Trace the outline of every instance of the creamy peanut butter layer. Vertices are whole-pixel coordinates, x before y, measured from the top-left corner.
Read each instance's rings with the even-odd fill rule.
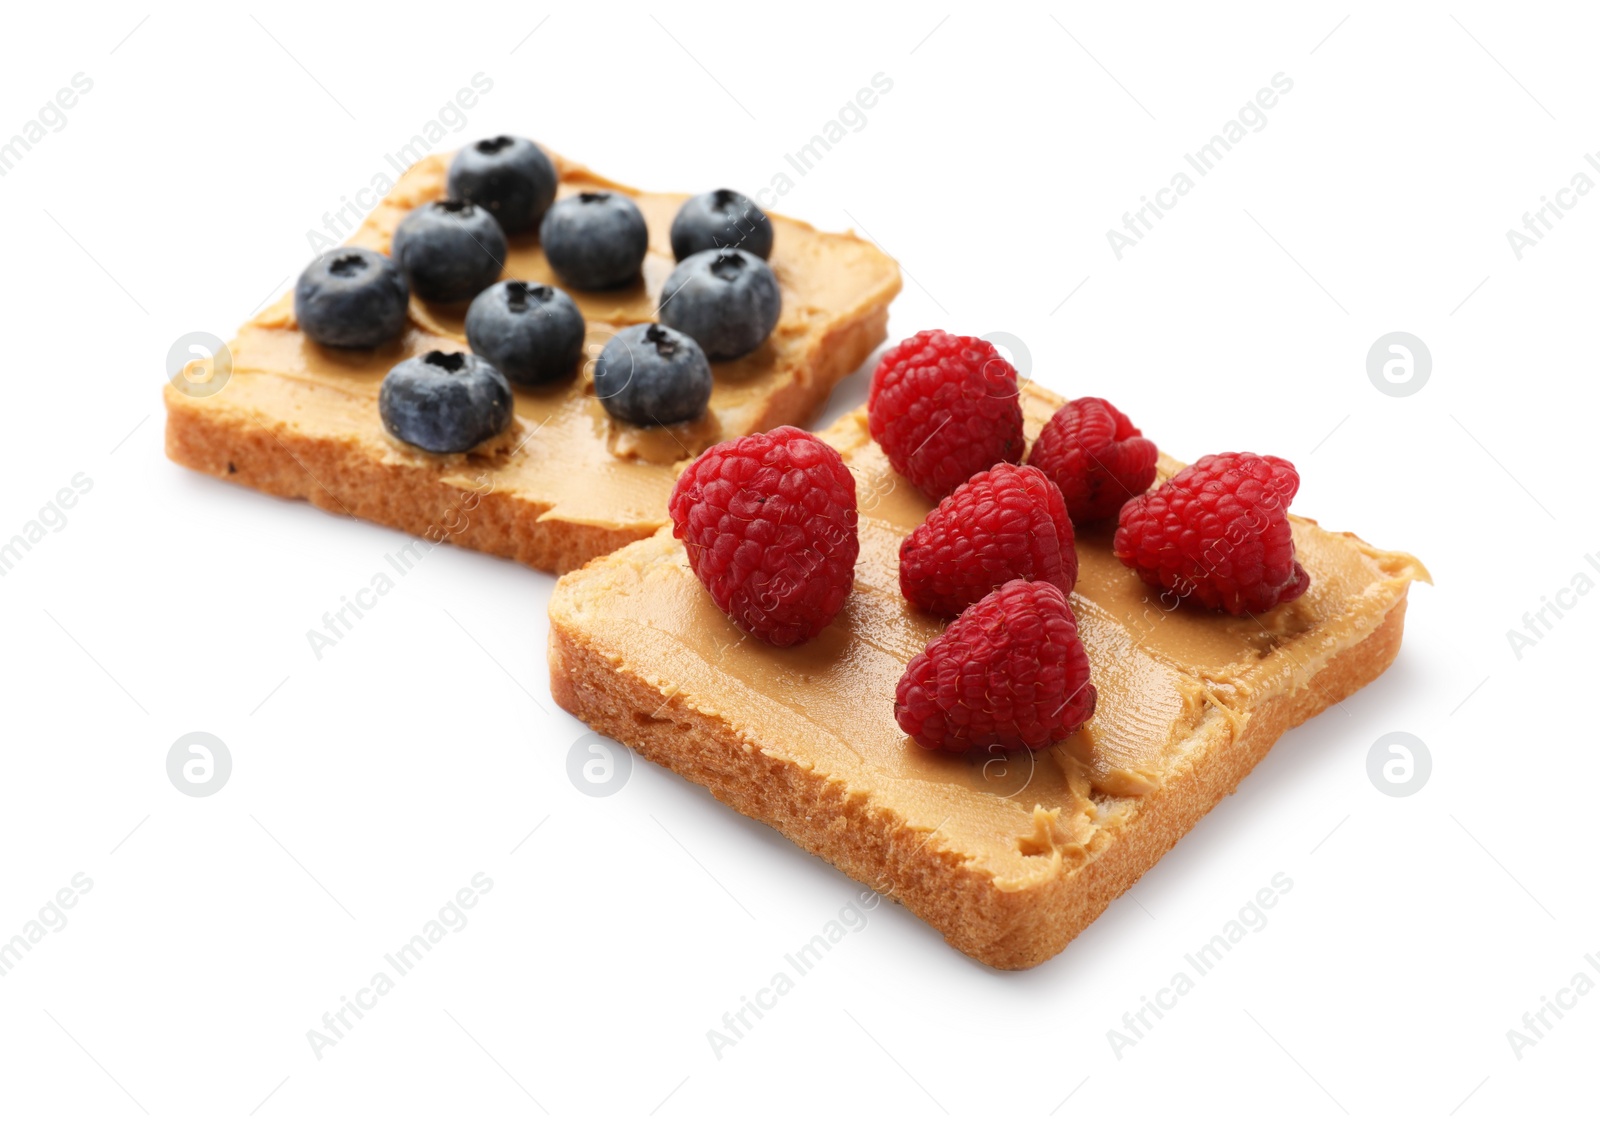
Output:
[[[408,328],[399,342],[377,351],[341,350],[319,346],[297,330],[291,292],[244,326],[230,346],[233,374],[221,391],[199,400],[167,388],[168,407],[238,415],[266,427],[343,445],[382,466],[401,464],[435,470],[441,482],[471,490],[505,492],[540,508],[539,519],[648,532],[663,522],[677,464],[724,438],[788,423],[804,423],[835,382],[857,366],[884,333],[887,305],[900,288],[898,267],[872,245],[851,235],[821,232],[799,221],[772,215],[776,238],[770,261],[782,295],[782,317],[766,344],[737,361],[713,364],[714,386],[709,411],[700,419],[680,426],[641,428],[612,420],[592,393],[591,362],[619,327],[655,320],[662,286],[675,264],[668,239],[671,222],[686,195],[638,192],[557,157],[560,196],[600,188],[626,193],[641,208],[651,240],[639,283],[623,289],[597,292],[568,289],[588,323],[584,372],[547,388],[515,387],[515,419],[509,433],[466,455],[437,456],[395,441],[384,431],[376,406],[381,379],[398,361],[433,349],[466,350],[464,307],[440,307],[412,299]],[[350,241],[388,254],[394,229],[412,207],[444,197],[449,156],[433,156],[410,169]],[[501,277],[560,285],[533,235],[508,237],[510,251]],[[189,379],[203,383],[211,374],[195,372]]]
[[[552,617],[578,624],[595,649],[692,709],[719,717],[764,751],[838,780],[964,855],[1006,889],[1027,888],[1084,859],[1096,835],[1116,826],[1123,813],[1119,800],[1151,793],[1184,758],[1231,739],[1272,692],[1312,688],[1327,656],[1373,632],[1425,570],[1413,557],[1377,550],[1352,535],[1327,532],[1308,519],[1292,518],[1297,555],[1312,579],[1306,595],[1261,617],[1237,617],[1184,607],[1170,608],[1111,554],[1112,522],[1078,531],[1079,579],[1071,598],[1099,694],[1096,715],[1081,732],[1040,753],[960,758],[921,749],[900,730],[893,716],[895,688],[908,663],[946,624],[909,606],[898,591],[898,545],[932,508],[924,496],[891,469],[858,410],[822,435],[842,453],[857,480],[861,548],[853,591],[838,619],[818,637],[796,648],[776,649],[752,639],[715,607],[668,529],[611,555],[602,566],[564,578],[552,603]],[[1032,386],[1022,392],[1029,443],[1062,401]],[[1160,476],[1169,477],[1183,465],[1163,455]]]

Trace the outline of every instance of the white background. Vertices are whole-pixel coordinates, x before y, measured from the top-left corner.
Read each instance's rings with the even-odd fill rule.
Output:
[[[1600,139],[1594,23],[1577,7],[1259,5],[1206,14],[1142,3],[1114,16],[1084,6],[873,9],[855,4],[703,6],[299,6],[12,10],[0,83],[0,138],[16,130],[79,71],[94,87],[3,179],[6,410],[0,414],[0,541],[11,538],[80,471],[93,487],[1,582],[6,734],[0,805],[0,937],[16,932],[79,871],[94,887],[0,982],[0,1120],[9,1125],[576,1125],[594,1121],[1065,1124],[1124,1117],[1255,1124],[1531,1124],[1588,1109],[1600,1000],[1591,993],[1518,1060],[1506,1036],[1600,951],[1593,871],[1595,633],[1600,596],[1588,595],[1518,658],[1506,634],[1600,555],[1587,453],[1595,432],[1593,324],[1600,193],[1583,199],[1518,261],[1504,234],[1582,169]],[[525,133],[624,182],[661,189],[760,188],[878,71],[894,88],[780,203],[781,212],[870,235],[904,265],[891,337],[930,326],[1023,338],[1040,382],[1066,393],[1108,395],[1175,456],[1247,447],[1292,458],[1303,475],[1297,511],[1423,558],[1439,584],[1414,588],[1402,655],[1383,680],[1285,738],[1246,783],[1060,956],[1029,973],[998,974],[962,956],[900,907],[881,906],[719,1061],[705,1038],[861,889],[781,838],[642,759],[616,796],[587,797],[568,780],[567,751],[585,729],[550,702],[544,654],[550,578],[465,550],[439,549],[319,660],[305,634],[379,569],[402,535],[225,485],[166,462],[159,395],[168,345],[190,330],[228,336],[309,258],[307,235],[479,71],[494,85],[442,149],[501,130]],[[1105,236],[1280,71],[1295,84],[1266,120],[1119,262]],[[1119,1061],[1106,1036],[1278,871],[1294,887],[1253,933]],[[446,940],[319,1061],[305,1037],[479,871],[494,887]],[[183,796],[165,774],[168,746],[196,729],[227,742],[234,772],[214,797]],[[1432,751],[1432,776],[1413,797],[1386,797],[1367,778],[1368,748],[1389,731],[1414,733]],[[1368,347],[1394,329],[1426,341],[1434,370],[1420,393],[1397,399],[1368,381]],[[831,414],[864,396],[860,374],[839,389]]]

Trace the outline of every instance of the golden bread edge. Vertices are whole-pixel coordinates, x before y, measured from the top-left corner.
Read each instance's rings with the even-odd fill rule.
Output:
[[[433,465],[385,463],[370,458],[356,445],[302,433],[290,420],[267,420],[248,412],[218,410],[167,385],[162,392],[168,415],[165,443],[167,458],[187,468],[280,497],[305,500],[330,513],[362,518],[420,536],[441,536],[450,543],[508,558],[558,575],[650,534],[667,520],[603,526],[560,519],[541,520],[554,505],[488,489],[467,500],[472,519],[455,530],[446,529],[446,515],[463,507],[463,488],[445,481]],[[796,380],[768,403],[755,432],[787,424],[805,425],[817,414],[838,382],[859,367],[887,335],[888,300],[831,329],[818,343],[806,380]]]
[[[1026,969],[1056,955],[1248,775],[1283,733],[1358,690],[1386,670],[1400,648],[1406,603],[1403,595],[1373,631],[1331,658],[1317,674],[1317,685],[1274,696],[1260,704],[1234,740],[1211,740],[1195,755],[1184,759],[1157,792],[1118,801],[1125,809],[1121,825],[1101,836],[1087,863],[1030,887],[1007,891],[958,852],[941,849],[929,834],[840,781],[767,752],[735,731],[724,718],[698,710],[688,695],[667,696],[643,674],[588,641],[576,621],[563,617],[559,587],[550,607],[549,659],[552,695],[556,703],[591,727],[706,788],[729,808],[768,824],[851,877],[891,896],[942,933],[951,946],[997,969]],[[604,569],[603,559],[585,567]]]

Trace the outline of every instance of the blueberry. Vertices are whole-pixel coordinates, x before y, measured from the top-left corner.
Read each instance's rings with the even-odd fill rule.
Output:
[[[692,338],[657,323],[629,325],[607,342],[595,364],[593,374],[595,394],[613,417],[642,426],[683,422],[698,418],[708,406],[712,389],[712,373],[704,352]]]
[[[327,251],[306,267],[297,281],[294,294],[295,317],[304,333],[320,345],[352,348],[375,348],[399,337],[404,328],[410,289],[400,270],[388,256],[364,248],[350,247]]]
[[[467,310],[465,332],[473,352],[486,359],[510,380],[527,384],[541,384],[571,375],[581,360],[585,335],[585,322],[575,303],[563,290],[547,285],[505,280],[480,293]]]
[[[513,394],[508,380],[484,359],[467,353],[433,351],[398,363],[385,377],[379,393],[379,412],[386,429],[397,438],[433,453],[465,452],[504,430],[512,419]]]
[[[549,263],[562,280],[574,287],[587,290],[605,289],[628,284],[638,276],[648,245],[647,225],[637,206],[627,195],[606,191],[584,191],[557,201],[546,213],[540,227],[540,240]]]
[[[468,201],[488,210],[496,218],[505,233],[514,233],[536,229],[555,196],[558,177],[555,167],[543,150],[525,138],[503,135],[478,141],[460,151],[452,161],[446,178],[449,199]]]
[[[406,275],[414,292],[423,300],[447,303],[469,300],[499,277],[508,250],[502,229],[490,212],[469,202],[448,200],[428,203],[415,208],[399,223],[392,241],[394,257]]]
[[[695,339],[711,360],[732,360],[753,351],[764,342],[778,322],[781,306],[779,287],[771,267],[763,260],[745,251],[712,249],[695,253],[682,261],[665,282],[660,308],[661,321]]]
[[[720,189],[692,197],[681,206],[672,223],[670,237],[674,258],[680,261],[697,252],[710,249],[741,249],[765,260],[770,257],[774,236],[773,224],[763,210],[745,195],[730,189]]]

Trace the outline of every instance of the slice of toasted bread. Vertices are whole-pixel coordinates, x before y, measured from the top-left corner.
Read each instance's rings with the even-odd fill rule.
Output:
[[[963,952],[998,968],[1027,968],[1057,953],[1245,777],[1281,734],[1362,686],[1387,668],[1399,649],[1408,585],[1427,574],[1415,560],[1293,518],[1297,556],[1312,577],[1308,594],[1257,619],[1168,607],[1112,556],[1107,525],[1079,530],[1080,576],[1072,599],[1099,693],[1097,713],[1084,730],[1042,754],[956,758],[921,750],[900,731],[893,717],[894,689],[907,664],[945,625],[908,607],[898,591],[898,544],[929,510],[927,501],[890,469],[858,410],[825,433],[857,477],[861,549],[853,593],[836,622],[808,644],[782,651],[750,639],[715,608],[668,529],[561,578],[549,607],[551,685],[556,702],[595,728],[710,789],[715,796],[910,907]],[[1062,401],[1029,388],[1023,395],[1029,441]],[[1163,478],[1182,466],[1163,456]]]
[[[397,361],[432,349],[465,350],[464,310],[433,307],[414,299],[404,339],[374,352],[324,349],[298,332],[290,293],[244,326],[230,346],[231,374],[218,392],[200,397],[167,385],[167,455],[179,464],[281,496],[307,499],[320,507],[562,572],[651,533],[664,521],[676,464],[725,437],[810,421],[838,381],[860,366],[886,334],[888,305],[901,286],[896,263],[854,235],[823,233],[797,221],[774,215],[775,241],[770,261],[782,292],[782,318],[768,341],[752,355],[715,366],[711,408],[699,422],[668,428],[637,428],[613,422],[593,396],[588,371],[549,390],[516,389],[515,421],[507,435],[464,455],[437,457],[391,439],[380,422],[375,400],[383,377]],[[618,327],[654,319],[662,285],[674,265],[667,232],[684,196],[638,192],[556,157],[562,195],[600,187],[629,194],[645,215],[651,240],[640,283],[615,292],[571,292],[588,322],[587,356],[592,360]],[[408,170],[350,241],[387,253],[395,227],[413,206],[443,197],[449,157],[433,155]],[[533,236],[512,238],[503,277],[558,283]],[[191,383],[204,386],[212,373],[190,372]]]

